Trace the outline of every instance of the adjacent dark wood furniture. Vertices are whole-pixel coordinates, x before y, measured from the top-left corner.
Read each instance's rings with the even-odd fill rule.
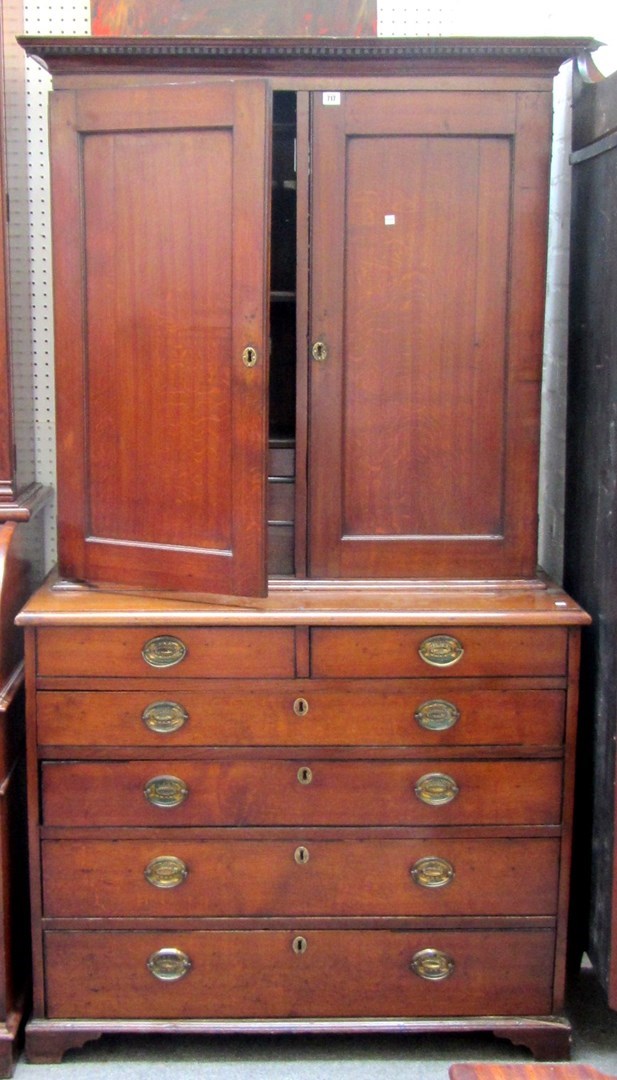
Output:
[[[612,1008],[617,1008],[617,890],[615,884],[615,735],[617,720],[617,635],[615,629],[615,598],[617,590],[617,544],[614,524],[617,502],[615,483],[617,384],[617,214],[617,74],[603,79],[588,66],[586,78],[577,71],[574,86],[573,131],[573,205],[570,323],[570,354],[565,575],[568,587],[594,617],[593,625],[584,634],[582,658],[582,712],[585,719],[585,738],[580,741],[579,762],[576,889],[574,896],[573,937],[577,956],[586,947]]]
[[[568,1054],[569,1024],[562,1018],[579,629],[588,616],[536,572],[537,451],[552,75],[579,42],[343,41],[64,39],[23,42],[53,73],[52,130],[59,448],[60,578],[38,593],[20,616],[28,637],[29,765],[35,988],[27,1045],[31,1060],[48,1061],[104,1031],[495,1031],[549,1058]]]

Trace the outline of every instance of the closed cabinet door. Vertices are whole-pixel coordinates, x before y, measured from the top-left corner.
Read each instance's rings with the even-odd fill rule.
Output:
[[[537,427],[542,346],[542,317],[550,96],[542,93],[417,91],[314,94],[311,221],[310,498],[309,564],[312,576],[353,578],[534,576],[536,544]]]
[[[270,90],[260,79],[206,85],[66,91],[53,95],[52,144],[60,497],[59,514],[60,570],[68,578],[157,589],[259,594],[265,593],[265,502],[267,431],[268,326],[266,313],[268,206],[270,159]]]

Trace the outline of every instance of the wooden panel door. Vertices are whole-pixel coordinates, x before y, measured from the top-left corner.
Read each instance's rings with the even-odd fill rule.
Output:
[[[312,576],[336,577],[427,578],[532,577],[535,569],[539,383],[541,370],[550,95],[489,92],[418,92],[355,92],[342,94],[340,104],[328,104],[329,95],[314,95],[311,267],[311,333],[317,358],[311,360],[310,567]]]
[[[165,86],[59,93],[53,96],[52,130],[58,423],[59,548],[61,574],[72,579],[156,589],[253,594],[265,593],[265,488],[267,437],[267,318],[266,311],[270,93],[264,81],[252,80],[200,86]]]

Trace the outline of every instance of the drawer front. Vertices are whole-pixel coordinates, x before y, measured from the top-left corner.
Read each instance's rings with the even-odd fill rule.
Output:
[[[411,931],[305,930],[299,925],[296,931],[96,932],[48,931],[45,935],[47,1018],[133,1018],[415,1016],[437,1016],[549,1014],[552,1008],[553,933],[548,930],[451,931]]]
[[[38,631],[37,638],[37,673],[42,676],[107,677],[154,677],[161,679],[192,677],[246,678],[271,677],[287,678],[295,675],[294,629],[257,627],[245,628],[114,628],[50,627]]]
[[[170,826],[227,825],[359,825],[532,824],[559,823],[561,811],[561,762],[550,760],[512,761],[326,761],[322,760],[194,761],[172,759],[155,761],[49,762],[42,764],[43,823],[56,826],[85,825]]]
[[[559,856],[558,839],[445,839],[399,840],[372,838],[347,840],[307,839],[298,834],[285,840],[244,839],[240,840],[49,840],[42,843],[44,914],[51,918],[132,917],[370,916],[457,915],[554,915],[556,909]]]
[[[366,683],[342,690],[317,688],[305,682],[288,684],[284,689],[251,691],[235,687],[219,691],[195,691],[161,685],[151,692],[77,692],[41,691],[37,697],[38,740],[42,746],[200,746],[281,745],[285,746],[340,745],[559,745],[563,738],[564,692],[544,690],[467,690],[461,680],[449,683],[446,692],[441,681],[413,680],[398,690],[371,687]]]
[[[409,627],[397,628],[346,628],[316,627],[311,630],[311,671],[315,677],[420,677],[438,673],[440,677],[469,676],[563,676],[566,672],[567,631],[562,628],[536,628],[522,627],[494,628],[458,627],[454,629],[442,629]]]

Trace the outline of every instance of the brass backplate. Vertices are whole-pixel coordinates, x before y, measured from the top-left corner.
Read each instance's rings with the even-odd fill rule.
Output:
[[[428,731],[440,731],[447,730],[454,726],[460,718],[460,712],[454,704],[446,700],[440,699],[433,699],[425,702],[417,708],[414,717],[419,726]]]
[[[426,948],[415,953],[412,959],[410,967],[415,974],[428,981],[440,981],[449,977],[453,974],[455,965],[453,960],[446,954],[439,950],[431,948]]]
[[[414,787],[414,791],[418,799],[427,805],[436,806],[444,805],[452,801],[459,793],[458,785],[452,777],[443,773],[434,772],[426,774],[419,778]]]
[[[189,718],[188,712],[179,704],[172,701],[157,701],[146,707],[142,714],[142,721],[149,730],[159,734],[170,734],[182,728]]]
[[[160,635],[147,641],[142,650],[143,659],[150,667],[163,668],[174,666],[182,661],[186,655],[187,649],[183,642],[174,636],[166,635]]]
[[[177,887],[185,881],[188,875],[188,869],[183,860],[175,856],[156,856],[145,868],[144,875],[149,884],[161,889],[169,889]]]
[[[147,968],[155,978],[165,982],[177,981],[182,978],[190,971],[192,964],[187,954],[176,948],[163,948],[158,950],[149,957],[147,963]]]
[[[419,648],[419,655],[427,664],[437,667],[449,667],[459,662],[464,653],[464,647],[458,639],[450,635],[435,635],[423,640]]]
[[[451,883],[454,878],[454,868],[448,860],[438,856],[426,856],[417,860],[412,867],[410,873],[413,882],[420,887],[431,889],[444,887]]]
[[[181,778],[170,775],[160,775],[150,779],[144,789],[145,798],[153,805],[162,808],[172,808],[181,805],[188,795],[188,788]]]

